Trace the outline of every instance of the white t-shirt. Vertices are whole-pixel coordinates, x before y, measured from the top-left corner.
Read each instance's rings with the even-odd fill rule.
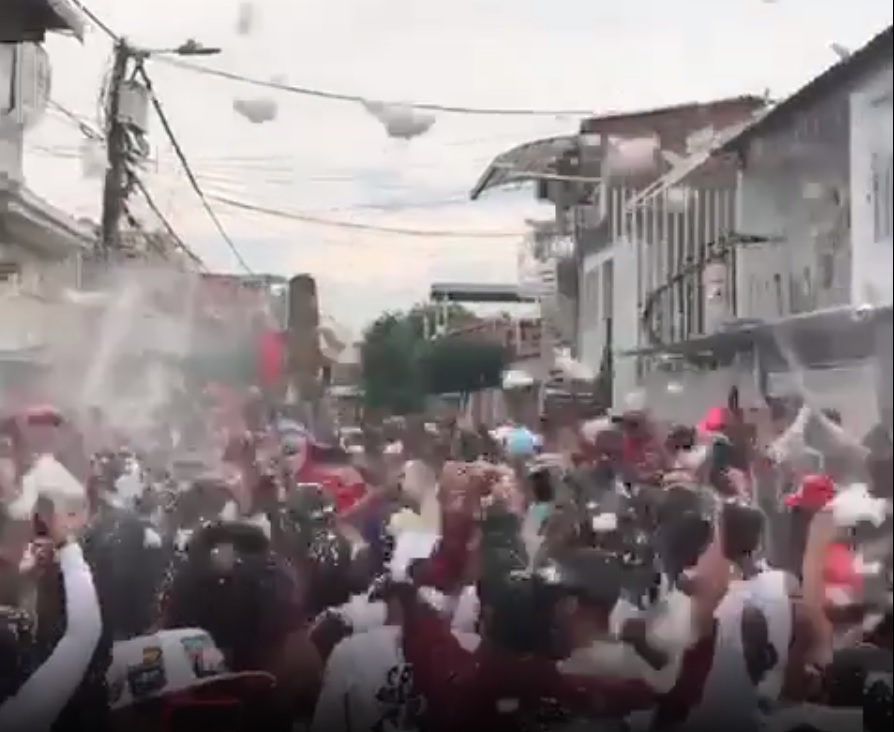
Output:
[[[785,575],[777,571],[761,572],[752,579],[733,582],[714,614],[719,625],[712,666],[707,678],[701,703],[687,722],[696,726],[721,722],[728,727],[733,721],[743,729],[752,729],[760,713],[760,697],[778,697],[787,656],[791,631],[791,612]],[[743,612],[748,605],[760,609],[767,620],[769,639],[776,649],[778,660],[776,666],[767,673],[760,685],[755,686],[749,675],[745,660],[742,633]]]
[[[403,658],[400,626],[383,626],[369,631],[353,635],[340,642],[329,657],[324,674],[323,687],[318,700],[310,732],[411,732],[419,729],[421,715],[425,709],[425,701],[414,687],[412,668]],[[478,636],[456,633],[464,648],[474,651],[479,641]]]

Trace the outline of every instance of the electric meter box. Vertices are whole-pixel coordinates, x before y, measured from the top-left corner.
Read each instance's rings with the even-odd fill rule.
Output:
[[[123,83],[119,93],[119,99],[118,122],[130,126],[141,132],[146,132],[148,125],[149,99],[149,92],[143,85],[133,81]]]

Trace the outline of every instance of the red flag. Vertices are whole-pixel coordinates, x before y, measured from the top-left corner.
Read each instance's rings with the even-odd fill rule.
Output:
[[[282,332],[274,330],[266,330],[260,335],[257,354],[257,371],[260,384],[265,388],[274,388],[278,386],[281,380],[285,349],[285,340]]]

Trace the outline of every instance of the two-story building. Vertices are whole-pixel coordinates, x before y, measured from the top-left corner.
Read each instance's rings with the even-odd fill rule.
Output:
[[[562,313],[571,302],[576,318],[561,317],[563,323],[572,322],[570,341],[579,359],[613,383],[612,401],[618,402],[641,382],[641,363],[637,360],[617,361],[612,354],[642,345],[640,317],[652,289],[669,276],[705,255],[710,243],[732,228],[735,210],[735,167],[726,161],[709,161],[703,152],[721,135],[746,124],[767,104],[763,98],[746,96],[624,114],[607,115],[583,120],[577,134],[524,144],[495,158],[471,193],[473,199],[490,188],[526,180],[536,181],[538,199],[552,202],[556,210],[556,249],[545,256],[556,260],[558,303],[545,302],[546,307]],[[699,305],[699,289],[689,282],[658,308],[656,320],[665,338],[673,339],[701,332],[710,318]],[[691,165],[690,156],[706,157],[697,177],[683,186],[660,186],[672,172]]]
[[[776,396],[805,390],[824,406],[838,409],[858,433],[891,418],[892,179],[892,29],[888,29],[740,129],[729,131],[662,180],[651,195],[663,195],[698,178],[705,166],[734,161],[737,170],[734,212],[722,247],[686,267],[684,276],[661,276],[652,282],[645,304],[636,310],[641,347],[623,358],[637,367],[640,387],[646,389],[653,403],[690,407],[693,414],[716,402],[730,386]],[[661,316],[677,290],[698,289],[696,305],[712,316],[699,331],[669,334]],[[660,366],[647,373],[646,365]]]
[[[50,59],[41,43],[46,32],[65,32],[79,37],[84,30],[80,17],[68,0],[11,0],[0,7],[0,92],[0,359],[7,363],[25,360],[31,367],[42,346],[42,334],[56,309],[47,305],[63,289],[79,283],[80,256],[93,239],[90,227],[52,206],[29,189],[23,176],[23,147],[27,129],[38,120],[48,102],[51,73]]]

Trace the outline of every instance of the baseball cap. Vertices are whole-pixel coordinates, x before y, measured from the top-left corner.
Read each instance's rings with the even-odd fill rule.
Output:
[[[251,694],[266,692],[275,686],[275,678],[266,672],[254,671],[236,673],[228,671],[222,653],[206,631],[194,628],[161,631],[115,643],[112,649],[112,658],[107,674],[110,710],[115,711],[139,704],[201,690],[225,691],[238,699]]]
[[[836,491],[834,483],[828,476],[820,474],[809,474],[803,478],[797,490],[785,497],[784,502],[786,507],[793,508],[801,508],[813,510],[820,510],[834,498]]]

